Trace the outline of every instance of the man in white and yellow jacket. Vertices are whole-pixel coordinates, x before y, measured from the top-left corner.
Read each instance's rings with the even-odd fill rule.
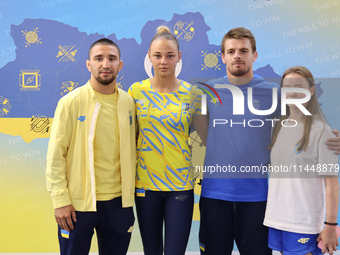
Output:
[[[89,51],[89,59],[86,63],[88,69],[91,73],[91,79],[83,86],[77,89],[60,99],[55,114],[52,126],[47,155],[47,188],[51,194],[53,205],[55,209],[55,217],[58,224],[58,233],[61,254],[74,255],[88,255],[94,230],[95,228],[98,239],[99,255],[105,255],[109,254],[120,255],[126,254],[130,240],[134,219],[133,210],[135,186],[135,156],[136,151],[135,108],[133,99],[125,92],[116,87],[116,78],[123,65],[118,46],[110,40],[104,38],[93,43]]]

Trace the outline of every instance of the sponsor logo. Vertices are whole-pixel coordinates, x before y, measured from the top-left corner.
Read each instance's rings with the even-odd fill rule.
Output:
[[[80,116],[78,119],[79,121],[84,122],[86,120],[86,116]]]

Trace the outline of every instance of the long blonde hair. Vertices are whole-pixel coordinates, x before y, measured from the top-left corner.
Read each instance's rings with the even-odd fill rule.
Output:
[[[311,129],[314,119],[317,118],[324,122],[328,124],[326,117],[324,115],[317,99],[315,91],[310,100],[307,103],[305,107],[312,115],[306,115],[303,120],[304,126],[303,134],[302,138],[298,141],[297,145],[298,145],[297,151],[302,151],[302,150],[306,151],[308,145],[310,134]],[[281,89],[283,86],[283,81],[286,76],[293,73],[299,74],[307,80],[310,88],[315,87],[314,79],[312,73],[306,67],[300,66],[296,66],[290,68],[286,70],[282,77],[281,82]],[[282,115],[279,120],[280,120],[274,128],[273,131],[271,143],[268,148],[272,149],[277,139],[279,133],[282,127],[281,122],[289,117],[290,113],[289,107],[286,105],[286,115]]]

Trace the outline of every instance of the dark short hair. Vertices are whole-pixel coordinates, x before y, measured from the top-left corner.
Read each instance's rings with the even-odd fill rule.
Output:
[[[111,45],[117,48],[118,50],[119,56],[118,56],[120,60],[121,54],[120,50],[117,44],[111,40],[107,38],[102,38],[96,41],[90,46],[88,54],[89,54],[89,59],[90,57],[90,53],[93,47],[97,45]]]
[[[245,39],[243,38],[249,39],[252,47],[252,52],[254,53],[256,50],[256,43],[255,38],[251,31],[250,30],[243,27],[237,27],[228,31],[224,36],[222,40],[221,49],[221,50],[224,55],[225,47],[225,41],[228,39]]]

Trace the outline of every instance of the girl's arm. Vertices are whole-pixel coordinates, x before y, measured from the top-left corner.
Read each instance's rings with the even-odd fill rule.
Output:
[[[339,130],[336,129],[332,130],[333,134],[337,136],[333,138],[328,138],[326,144],[328,147],[328,149],[333,150],[335,155],[340,155],[340,134]]]
[[[337,176],[332,176],[328,177],[324,177],[326,185],[326,222],[333,223],[337,223],[337,218],[339,202],[339,182]],[[326,224],[324,230],[320,234],[317,239],[318,243],[321,239],[323,242],[322,253],[328,252],[333,255],[333,251],[336,251],[339,244],[337,239],[336,229],[336,225],[330,225]]]

